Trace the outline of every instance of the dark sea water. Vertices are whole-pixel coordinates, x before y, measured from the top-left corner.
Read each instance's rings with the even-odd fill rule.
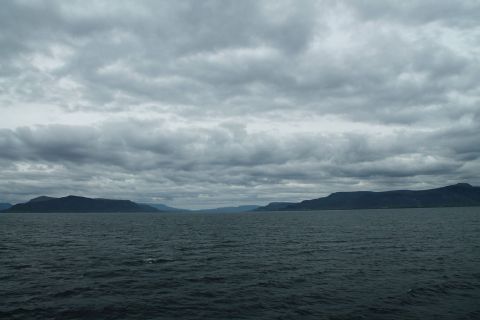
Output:
[[[226,214],[0,214],[0,319],[480,319],[480,208],[452,208],[446,209],[419,209]]]

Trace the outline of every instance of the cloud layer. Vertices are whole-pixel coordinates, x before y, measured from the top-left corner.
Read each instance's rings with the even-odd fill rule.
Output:
[[[193,207],[305,199],[340,190],[408,188],[423,188],[461,181],[479,184],[480,98],[480,29],[476,23],[480,8],[476,1],[414,1],[402,3],[383,1],[354,2],[344,1],[120,1],[116,2],[3,1],[0,15],[0,200],[21,201],[38,194],[61,195],[68,193],[162,202]]]

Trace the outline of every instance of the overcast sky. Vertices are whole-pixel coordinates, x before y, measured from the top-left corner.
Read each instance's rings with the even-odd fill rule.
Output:
[[[20,202],[39,195],[62,196],[70,194],[98,197],[122,198],[192,208],[302,200],[323,196],[336,191],[363,190],[420,189],[461,182],[480,185],[480,4],[479,0],[372,1],[86,1],[5,1],[0,2],[0,201]]]

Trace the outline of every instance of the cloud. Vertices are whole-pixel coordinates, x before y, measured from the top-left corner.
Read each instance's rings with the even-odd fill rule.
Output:
[[[440,1],[428,0],[419,2],[417,1],[407,1],[403,2],[374,0],[375,1],[360,1],[351,4],[359,15],[365,19],[369,19],[393,21],[402,24],[416,24],[441,23],[449,26],[462,28],[463,27],[469,28],[477,25],[477,18],[476,14],[480,11],[480,6],[478,2],[473,0],[461,1],[457,3],[453,3],[449,1]]]
[[[321,184],[339,179],[352,184],[352,188],[361,181],[371,181],[400,178],[442,184],[446,178],[454,181],[467,173],[474,177],[475,172],[464,172],[464,165],[478,162],[480,151],[468,147],[480,133],[478,128],[462,128],[475,136],[463,144],[464,133],[459,129],[440,133],[405,132],[374,137],[363,134],[312,134],[298,133],[285,138],[267,132],[257,133],[248,132],[243,124],[235,123],[225,123],[215,127],[173,128],[166,123],[151,121],[126,120],[103,123],[97,126],[72,126],[58,125],[40,126],[32,128],[3,129],[0,134],[0,158],[11,165],[4,170],[5,177],[19,183],[18,190],[27,189],[40,185],[59,194],[67,190],[88,193],[102,192],[110,196],[141,197],[151,202],[150,197],[165,197],[171,200],[188,202],[196,200],[203,195],[234,202],[238,196],[229,194],[229,189],[241,191],[248,201],[268,201],[277,189],[283,190],[282,195],[298,201],[298,189],[313,196],[322,190]],[[190,199],[182,199],[187,193]],[[436,139],[442,139],[441,143],[436,143]]]
[[[475,1],[410,1],[399,3],[392,1],[305,1],[120,1],[116,2],[4,1],[0,13],[0,147],[4,196],[13,202],[43,190],[58,194],[66,191],[148,199],[159,197],[178,204],[205,205],[217,200],[226,204],[276,200],[297,200],[343,189],[388,189],[392,187],[425,187],[463,180],[478,182],[479,65],[480,31],[475,24],[480,7]]]

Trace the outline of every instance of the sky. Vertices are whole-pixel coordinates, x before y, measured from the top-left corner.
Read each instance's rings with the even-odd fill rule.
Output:
[[[64,196],[71,194],[165,204],[187,208],[203,208],[228,205],[266,204],[272,201],[296,201],[321,197],[337,191],[412,189],[423,189],[461,182],[480,185],[480,6],[479,0],[367,1],[263,1],[251,0],[187,1],[6,1],[0,2],[0,202],[22,202],[39,195]]]

